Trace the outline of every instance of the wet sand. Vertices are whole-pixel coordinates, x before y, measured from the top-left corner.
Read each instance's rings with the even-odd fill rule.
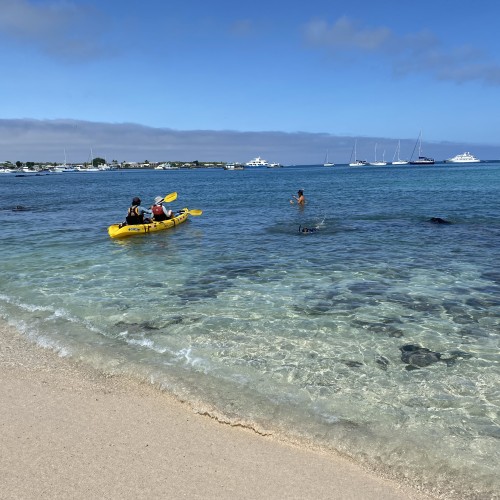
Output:
[[[222,499],[319,499],[421,500],[428,497],[384,478],[380,478],[339,456],[284,443],[272,437],[258,435],[253,431],[220,423],[208,417],[194,413],[189,406],[150,386],[120,377],[110,377],[34,345],[5,324],[0,324],[0,499],[86,499],[90,498],[123,499],[159,498]]]

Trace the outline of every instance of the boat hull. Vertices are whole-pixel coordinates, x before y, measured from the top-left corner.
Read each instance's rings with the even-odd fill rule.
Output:
[[[435,163],[434,159],[425,157],[420,157],[416,160],[410,161],[409,164],[414,165],[431,165]]]
[[[114,224],[108,227],[108,233],[111,238],[116,239],[125,238],[162,231],[173,228],[184,222],[188,219],[189,212],[187,208],[183,208],[181,212],[173,218],[168,220],[135,225]]]
[[[477,159],[469,160],[470,159],[462,160],[458,160],[449,159],[445,160],[445,163],[478,163],[482,160]]]

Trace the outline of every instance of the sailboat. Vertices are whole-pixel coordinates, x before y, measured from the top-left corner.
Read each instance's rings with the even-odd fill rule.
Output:
[[[411,156],[410,161],[409,163],[413,165],[423,165],[434,164],[435,162],[433,158],[431,158],[425,157],[421,155],[421,131],[420,133],[416,143]],[[415,149],[418,143],[419,147],[419,154],[418,159],[414,160],[412,160]]]
[[[100,171],[98,167],[94,165],[94,161],[92,148],[90,148],[90,156],[88,164],[88,166],[77,169],[81,172],[98,172]]]
[[[400,139],[398,142],[398,145],[394,154],[393,160],[392,163],[394,165],[405,165],[409,163],[408,161],[400,159]]]
[[[357,139],[354,144],[353,151],[352,150],[349,166],[355,167],[356,166],[364,166],[368,165],[368,162],[364,160],[357,160]],[[352,162],[352,159],[354,155],[354,162]]]
[[[324,163],[323,162],[323,166],[328,167],[334,166],[334,163],[330,162],[328,158],[328,150],[327,150]]]
[[[58,173],[71,172],[77,172],[77,169],[70,165],[70,166],[67,165],[66,150],[65,148],[64,151],[64,163],[62,166],[58,167],[57,167],[53,170]]]
[[[377,161],[377,144],[375,144],[375,161],[370,163],[370,165],[378,166],[382,166],[387,165],[387,162],[384,161],[385,156],[385,152],[384,150],[383,156],[383,160],[381,161]]]

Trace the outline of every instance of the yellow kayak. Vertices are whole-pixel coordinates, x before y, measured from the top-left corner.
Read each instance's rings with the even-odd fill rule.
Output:
[[[188,210],[188,208],[184,208],[173,218],[163,221],[133,225],[121,224],[114,224],[108,227],[108,233],[111,238],[123,238],[150,233],[161,231],[172,228],[184,222],[188,219],[188,215],[201,215],[201,210]]]

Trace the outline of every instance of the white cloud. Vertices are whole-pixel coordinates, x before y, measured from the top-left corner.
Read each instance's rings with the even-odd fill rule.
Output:
[[[305,27],[305,36],[308,42],[314,45],[322,46],[331,50],[346,49],[358,49],[364,51],[373,51],[380,50],[387,42],[391,36],[391,32],[387,28],[367,29],[362,29],[356,25],[356,23],[346,17],[342,17],[330,26],[324,21],[318,20],[308,23]]]
[[[69,60],[96,58],[104,52],[100,44],[100,34],[103,23],[100,13],[68,1],[52,1],[41,4],[32,2],[28,0],[0,0],[0,37],[9,38],[9,42],[32,47],[51,56]],[[92,35],[88,34],[91,28]]]
[[[469,45],[447,47],[436,35],[428,31],[406,34],[402,36],[385,27],[365,28],[347,17],[342,17],[330,25],[324,21],[315,20],[308,23],[303,30],[305,39],[309,46],[318,47],[332,54],[345,56],[345,51],[362,56],[378,57],[382,61],[386,61],[388,67],[392,68],[393,73],[401,76],[411,74],[427,74],[436,79],[457,82],[478,81],[492,85],[500,85],[500,64],[490,56],[479,49]]]

